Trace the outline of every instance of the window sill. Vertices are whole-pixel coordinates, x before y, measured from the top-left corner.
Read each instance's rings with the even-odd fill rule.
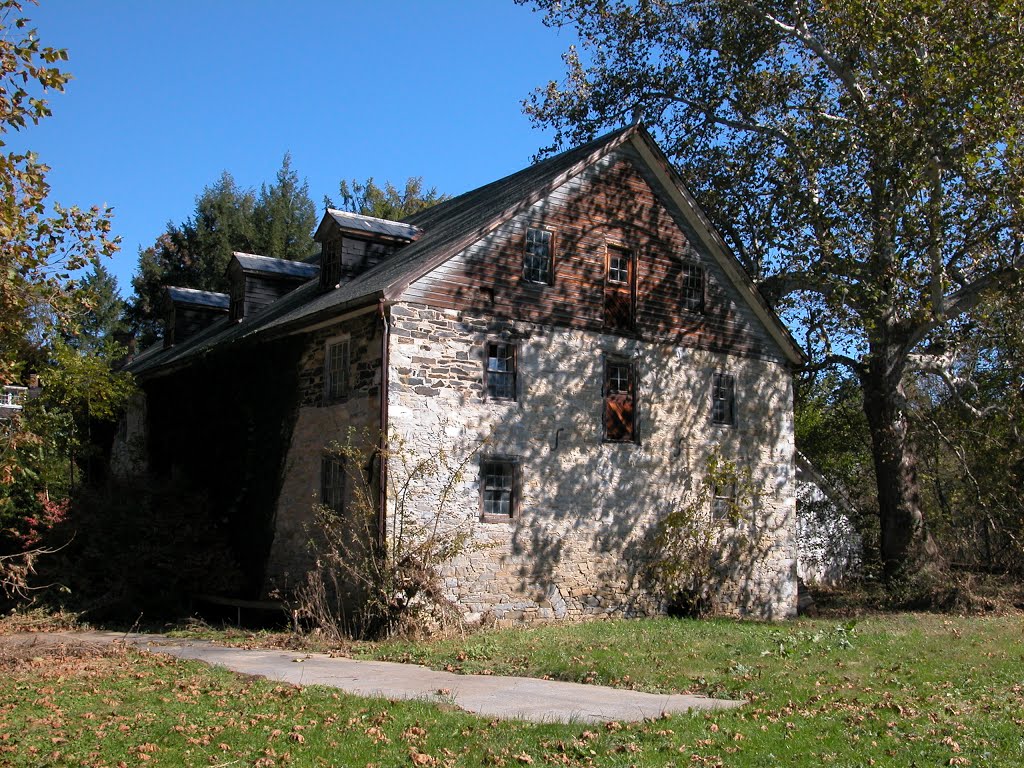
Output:
[[[482,523],[492,524],[503,523],[514,523],[518,518],[514,516],[487,514],[482,514],[478,520]]]

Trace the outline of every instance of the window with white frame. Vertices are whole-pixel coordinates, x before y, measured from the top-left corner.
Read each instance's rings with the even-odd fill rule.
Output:
[[[328,402],[345,397],[349,392],[350,342],[349,337],[340,337],[327,340],[325,348],[324,379],[324,392],[325,398]]]
[[[684,309],[694,312],[703,312],[705,303],[705,269],[700,265],[693,262],[684,262],[682,266],[682,289],[681,304]]]
[[[550,230],[539,228],[528,228],[526,235],[523,277],[527,282],[548,284],[552,283],[553,239],[553,234]]]
[[[503,342],[485,342],[485,385],[488,398],[516,400],[516,345]]]
[[[735,522],[736,514],[736,482],[728,482],[714,487],[711,509],[712,520],[717,521],[728,521]]]

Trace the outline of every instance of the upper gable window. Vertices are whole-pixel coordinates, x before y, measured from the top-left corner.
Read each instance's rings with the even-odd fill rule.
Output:
[[[342,239],[334,238],[323,242],[321,247],[320,284],[322,288],[327,289],[334,288],[340,282],[342,266]]]
[[[691,262],[684,262],[682,266],[682,293],[681,302],[684,309],[695,312],[703,312],[705,303],[705,270],[701,265]]]
[[[516,345],[499,342],[486,342],[485,347],[486,356],[485,373],[485,382],[486,390],[488,398],[516,400]]]
[[[636,442],[635,417],[636,413],[635,402],[635,371],[632,362],[606,359],[605,364],[604,391],[604,441],[609,442]]]
[[[715,372],[713,376],[712,387],[712,424],[732,426],[736,425],[735,377],[730,374]]]
[[[529,228],[526,235],[523,277],[528,282],[548,284],[552,283],[553,233],[549,230],[538,228]]]
[[[628,250],[613,246],[608,246],[608,262],[607,275],[608,281],[612,283],[629,285],[631,282],[631,271],[632,255]]]
[[[350,340],[346,337],[330,339],[326,342],[324,372],[324,390],[325,398],[328,402],[342,398],[348,394],[349,382]]]

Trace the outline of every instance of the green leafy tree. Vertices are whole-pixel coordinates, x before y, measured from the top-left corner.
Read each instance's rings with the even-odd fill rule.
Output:
[[[817,365],[842,366],[858,381],[871,440],[880,519],[881,557],[890,578],[934,556],[922,510],[917,457],[910,435],[911,385],[925,375],[946,379],[962,318],[990,296],[1016,287],[1021,256],[1024,112],[1024,48],[1019,45],[1024,13],[1020,0],[965,2],[757,0],[688,0],[672,3],[602,0],[538,0],[548,25],[575,27],[582,44],[566,53],[567,79],[536,91],[524,106],[537,123],[554,128],[556,145],[579,141],[635,115],[643,117],[721,232],[769,297],[805,334]]]
[[[350,184],[344,180],[340,181],[341,210],[394,221],[399,221],[448,198],[448,196],[439,194],[435,187],[425,188],[422,177],[409,177],[406,181],[404,188],[400,189],[387,180],[383,187],[379,187],[371,176],[364,183],[353,179]],[[337,207],[329,197],[325,197],[325,205],[330,208]]]
[[[309,195],[308,181],[300,179],[291,166],[291,155],[287,152],[276,175],[276,183],[269,186],[263,184],[253,212],[254,223],[255,253],[281,259],[304,260],[315,252],[312,234],[318,220],[316,208]]]
[[[93,388],[92,373],[86,375],[76,364],[84,357],[110,374],[109,367],[93,354],[70,349],[62,340],[88,312],[96,308],[90,301],[94,293],[73,276],[92,264],[94,276],[101,276],[99,261],[117,250],[117,240],[111,236],[110,211],[96,207],[89,210],[62,206],[49,199],[48,168],[33,153],[8,150],[6,134],[30,127],[51,114],[44,96],[50,91],[62,91],[70,76],[57,66],[67,55],[66,51],[42,46],[16,0],[0,0],[0,267],[0,384],[21,383],[32,373],[55,386],[44,396],[57,397],[59,389],[80,402],[114,404],[120,391]],[[59,518],[66,507],[53,456],[67,433],[64,427],[72,417],[59,401],[44,409],[41,398],[27,402],[23,411],[0,418],[0,592],[21,595],[38,551],[22,552],[37,543],[40,529]]]
[[[42,46],[34,29],[22,15],[22,5],[14,0],[0,0],[0,378],[0,383],[14,382],[23,374],[25,339],[50,332],[56,323],[71,319],[81,305],[73,273],[116,252],[117,243],[110,233],[110,210],[96,207],[86,211],[75,207],[66,208],[49,200],[48,169],[33,152],[8,151],[6,134],[35,125],[52,113],[44,97],[50,91],[62,92],[70,77],[56,65],[68,58],[65,50]]]

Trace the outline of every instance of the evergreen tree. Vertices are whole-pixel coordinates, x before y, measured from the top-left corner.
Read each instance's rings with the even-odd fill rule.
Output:
[[[276,175],[276,183],[269,186],[263,184],[253,212],[254,248],[256,253],[281,259],[302,260],[308,257],[315,251],[312,234],[317,222],[317,212],[309,194],[308,181],[300,179],[291,166],[291,155],[287,152]]]
[[[399,221],[430,206],[448,199],[449,195],[440,195],[434,187],[425,190],[422,177],[409,177],[406,181],[404,188],[400,190],[388,180],[381,189],[370,176],[364,183],[353,179],[350,186],[346,180],[340,181],[341,210],[394,221]],[[330,208],[337,208],[329,197],[325,197],[325,205]]]
[[[205,188],[197,198],[193,214],[181,225],[170,222],[152,245],[139,251],[138,268],[132,280],[134,293],[127,311],[131,326],[142,345],[151,344],[161,334],[163,290],[168,285],[218,292],[230,290],[226,271],[233,251],[238,251],[296,260],[307,258],[313,251],[312,230],[316,222],[314,206],[308,195],[308,184],[292,170],[290,155],[286,154],[274,185],[262,185],[259,197],[251,190],[240,187],[226,170],[215,183]]]
[[[69,337],[69,344],[76,348],[97,352],[109,349],[118,342],[118,338],[127,330],[127,323],[125,318],[126,304],[119,294],[116,277],[103,265],[97,263],[82,281],[82,294],[85,305],[79,319],[77,333]]]

